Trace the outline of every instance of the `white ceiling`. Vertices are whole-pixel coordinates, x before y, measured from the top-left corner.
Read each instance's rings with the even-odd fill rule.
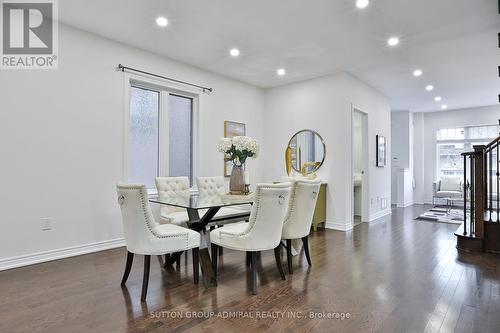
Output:
[[[500,31],[500,18],[497,0],[371,0],[370,6],[363,10],[356,9],[354,0],[162,0],[59,0],[59,15],[62,22],[199,67],[261,87],[272,87],[341,71],[348,71],[389,96],[394,110],[435,111],[441,106],[432,99],[438,94],[451,109],[497,104],[500,91],[498,72],[500,60],[497,35]],[[386,41],[389,36],[400,36],[401,42],[397,48],[387,48]],[[155,17],[163,15],[169,19],[169,26],[163,29],[156,26]],[[241,57],[231,58],[227,52],[232,46],[241,49]],[[287,70],[287,76],[278,77],[275,70],[281,66]],[[417,79],[410,73],[420,67],[425,74]],[[427,84],[433,84],[436,91],[429,93],[424,89]]]

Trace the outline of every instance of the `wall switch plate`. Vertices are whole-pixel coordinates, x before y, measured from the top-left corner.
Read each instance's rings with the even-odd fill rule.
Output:
[[[387,207],[387,198],[382,198],[381,201],[381,209],[386,209]]]
[[[41,218],[41,230],[44,231],[52,230],[52,218],[48,217],[44,217],[46,218]]]

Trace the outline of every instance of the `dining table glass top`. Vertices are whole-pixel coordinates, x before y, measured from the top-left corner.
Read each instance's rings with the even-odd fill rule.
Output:
[[[253,198],[249,195],[247,199],[245,196],[234,196],[234,199],[229,195],[224,195],[219,197],[215,196],[206,196],[195,194],[187,194],[185,195],[180,195],[164,197],[156,196],[149,197],[149,202],[165,205],[189,209],[207,209],[211,208],[232,206],[248,204],[253,204]]]

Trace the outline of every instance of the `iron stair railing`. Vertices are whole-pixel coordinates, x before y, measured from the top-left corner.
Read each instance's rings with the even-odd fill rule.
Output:
[[[464,195],[464,218],[463,235],[468,236],[482,238],[484,237],[484,222],[495,222],[500,223],[500,150],[500,136],[486,145],[476,145],[473,152],[462,153],[464,161],[464,177],[463,181]]]

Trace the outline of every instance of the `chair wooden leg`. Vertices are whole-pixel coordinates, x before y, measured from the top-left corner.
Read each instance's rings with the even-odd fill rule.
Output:
[[[312,265],[310,257],[308,241],[308,236],[306,236],[302,238],[303,245],[307,261],[309,265],[309,266],[313,266]]]
[[[292,245],[292,241],[293,240],[290,239],[286,240],[286,242],[287,258],[288,268],[289,274],[293,274],[292,256],[292,251],[291,253]]]
[[[257,262],[257,253],[256,251],[252,251],[251,254],[251,264],[252,284],[252,294],[255,295],[257,294],[257,270],[256,266]]]
[[[194,282],[196,284],[198,284],[199,280],[199,248],[193,248],[192,251],[193,270]]]
[[[146,299],[148,286],[150,269],[150,259],[151,259],[150,255],[146,255],[144,258],[144,266],[143,281],[141,297],[141,301],[144,302]]]
[[[221,256],[223,255],[223,247],[220,247],[218,250],[218,255]]]
[[[217,255],[218,249],[218,245],[212,243],[211,246],[211,254],[212,266],[214,273],[215,277],[217,277],[218,260],[218,253]]]
[[[165,254],[164,257],[164,262],[162,267],[167,270],[169,270],[173,269],[171,261],[172,257],[172,255],[170,254]]]
[[[133,261],[134,254],[130,252],[127,251],[127,255],[126,266],[121,283],[122,287],[126,282],[130,273]]]
[[[282,265],[281,258],[281,241],[278,246],[274,249],[275,258],[277,266],[278,269],[281,276],[282,280],[286,280]]]
[[[251,253],[247,251],[246,254],[246,263],[247,267],[250,266],[251,262]]]
[[[183,251],[184,252],[181,252],[176,261],[176,270],[179,271],[180,271],[181,258],[183,253],[186,252],[186,256],[187,255],[187,251]]]

